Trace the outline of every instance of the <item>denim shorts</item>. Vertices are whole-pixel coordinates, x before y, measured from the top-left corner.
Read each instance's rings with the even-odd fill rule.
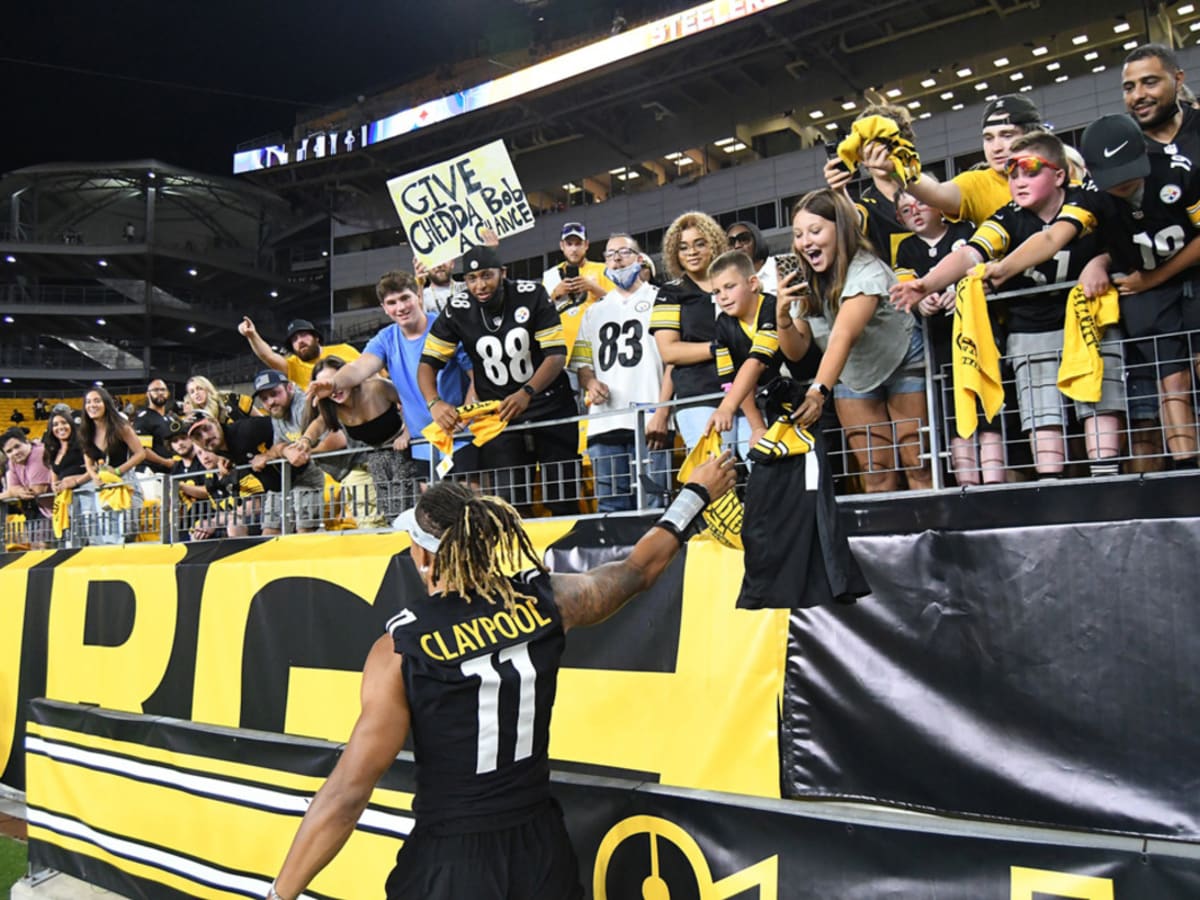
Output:
[[[925,389],[924,346],[921,327],[916,323],[912,330],[908,352],[897,367],[882,384],[867,392],[857,392],[840,382],[834,386],[833,395],[836,399],[859,399],[884,401],[892,395],[908,393],[923,393]]]

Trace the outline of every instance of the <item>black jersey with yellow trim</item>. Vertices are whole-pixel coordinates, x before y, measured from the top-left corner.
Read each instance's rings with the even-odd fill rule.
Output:
[[[918,235],[911,234],[902,240],[896,252],[894,271],[898,279],[902,281],[920,278],[927,274],[943,259],[968,242],[975,231],[974,227],[964,222],[948,222],[946,232],[932,245]]]
[[[535,281],[505,279],[501,284],[503,298],[498,307],[481,303],[464,290],[451,297],[442,313],[429,329],[420,360],[439,370],[447,364],[460,344],[473,363],[475,391],[481,400],[502,400],[528,382],[546,357],[567,354],[560,316],[542,285]],[[533,399],[525,416],[535,416],[547,406],[559,407],[559,394],[570,389],[564,373]]]
[[[998,210],[979,227],[968,243],[987,260],[1000,259],[1048,227],[1048,223],[1035,213],[1013,202]],[[1100,240],[1094,234],[1081,234],[1050,259],[1011,278],[1005,285],[1005,291],[1077,281],[1085,265],[1103,250]],[[1044,292],[1002,301],[1007,312],[1008,331],[1023,333],[1053,331],[1063,327],[1069,287],[1060,291]],[[1060,212],[1078,207],[1086,191],[1080,186],[1068,186]]]
[[[1150,174],[1145,178],[1141,196],[1130,200],[1122,199],[1103,191],[1084,191],[1062,209],[1057,220],[1069,222],[1082,234],[1098,233],[1103,244],[1113,257],[1112,272],[1150,271],[1176,254],[1193,238],[1200,227],[1200,172],[1190,159],[1152,152],[1149,156]]]
[[[518,597],[511,608],[452,591],[434,596],[416,595],[406,599],[406,606],[386,623],[396,652],[403,655],[402,672],[410,712],[417,776],[414,810],[422,826],[441,823],[452,832],[454,820],[480,821],[481,817],[502,815],[529,808],[549,798],[549,727],[565,640],[561,615],[553,596],[550,576],[531,568],[509,579]]]
[[[765,384],[778,376],[782,360],[776,324],[776,304],[774,295],[759,293],[753,327],[748,326],[739,319],[723,312],[718,317],[715,328],[716,356],[716,369],[723,382],[731,380],[747,359],[755,358],[767,367],[758,380],[758,384]]]
[[[701,288],[686,274],[661,286],[650,319],[650,334],[660,331],[676,331],[682,341],[709,344],[714,340],[717,311],[711,293]],[[673,366],[672,380],[676,399],[714,393],[720,391],[720,382],[712,359],[698,363]]]
[[[894,268],[899,244],[913,233],[900,222],[893,199],[889,198],[872,183],[863,189],[855,205],[860,217],[860,226],[864,234],[871,242],[878,256]]]

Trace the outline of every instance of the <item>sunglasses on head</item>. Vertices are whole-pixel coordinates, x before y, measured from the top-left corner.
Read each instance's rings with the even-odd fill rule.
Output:
[[[1008,178],[1016,177],[1018,173],[1028,176],[1035,176],[1045,167],[1058,171],[1062,168],[1038,155],[1028,155],[1009,159],[1005,165],[1005,172]]]

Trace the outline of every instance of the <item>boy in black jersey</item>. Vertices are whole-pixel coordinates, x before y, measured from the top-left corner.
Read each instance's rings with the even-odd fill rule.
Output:
[[[726,389],[726,396],[711,416],[705,430],[730,431],[737,423],[736,442],[744,455],[766,431],[766,424],[754,398],[756,387],[765,385],[778,376],[783,359],[776,329],[776,297],[761,292],[753,261],[739,249],[719,255],[710,265],[708,272],[721,313],[717,317],[713,350],[717,373]],[[793,326],[805,330],[811,351],[811,333],[806,322],[800,320]]]
[[[895,272],[900,282],[923,278],[942,260],[969,241],[976,228],[965,222],[947,222],[941,211],[902,191],[895,200],[898,219],[911,234],[900,241],[895,253]],[[950,428],[950,446],[953,476],[959,485],[977,485],[981,483],[1004,483],[1004,451],[1001,431],[995,424],[986,422],[981,415],[976,433],[970,438],[962,438]],[[955,293],[952,288],[924,296],[914,308],[923,318],[926,340],[932,356],[932,374],[948,371],[951,361],[951,346]],[[934,411],[933,415],[942,418],[945,414]]]
[[[415,824],[387,881],[387,900],[576,900],[583,897],[577,863],[561,812],[550,791],[549,729],[566,630],[603,621],[662,574],[708,504],[733,488],[735,470],[729,453],[700,465],[662,518],[638,541],[628,557],[580,574],[551,574],[536,553],[515,510],[495,497],[480,497],[459,482],[434,484],[398,522],[411,538],[411,555],[425,590],[402,598],[403,606],[370,651],[363,672],[361,715],[333,772],[310,805],[267,900],[295,900],[350,836],[380,776],[392,765],[411,729],[417,770]],[[375,894],[362,884],[355,896]]]
[[[1177,467],[1196,467],[1196,421],[1191,399],[1190,352],[1186,332],[1200,327],[1200,314],[1194,286],[1200,254],[1200,171],[1164,154],[1148,154],[1141,130],[1129,116],[1109,115],[1094,121],[1083,133],[1080,147],[1097,190],[1080,192],[1049,227],[1030,238],[1004,260],[989,264],[985,275],[997,286],[1024,269],[1047,262],[1078,236],[1099,235],[1110,256],[1110,268],[1123,274],[1112,278],[1121,293],[1121,320],[1131,341],[1126,362],[1132,369],[1158,373],[1160,412],[1167,450]]]
[[[893,287],[893,299],[900,305],[910,305],[930,291],[938,290],[958,280],[979,262],[1001,259],[1011,248],[1042,232],[1046,225],[1075,207],[1084,191],[1068,184],[1068,165],[1061,140],[1046,132],[1032,132],[1013,141],[1007,168],[1013,203],[998,210],[980,226],[968,243],[924,277]],[[1062,347],[1068,288],[1057,291],[1035,293],[1005,301],[1007,317],[1006,353],[1014,369],[1022,429],[1030,435],[1037,472],[1044,477],[1057,477],[1062,471],[1066,456],[1064,397],[1057,387],[1057,374]],[[1077,416],[1084,421],[1088,455],[1091,460],[1113,459],[1119,454],[1119,414],[1124,408],[1123,372],[1119,343],[1111,333],[1100,341],[1104,370],[1100,400],[1095,404],[1076,403]],[[1011,285],[1015,290],[1078,281],[1086,265],[1101,252],[1097,239],[1081,235],[1065,245],[1050,259],[1020,272]],[[1097,473],[1115,473],[1114,463],[1098,463]]]
[[[437,395],[436,373],[452,359],[459,344],[473,362],[475,392],[480,400],[500,400],[499,417],[511,423],[539,422],[578,415],[576,403],[564,370],[567,354],[560,317],[540,282],[508,280],[498,254],[490,247],[475,247],[461,259],[467,292],[454,295],[427,335],[418,370],[418,385],[434,420],[449,434],[460,426],[456,408]],[[556,516],[578,513],[578,425],[568,423],[500,434],[479,448],[480,465],[493,471],[493,490],[513,503],[525,507],[530,502],[528,465],[540,463],[543,481],[543,502]]]

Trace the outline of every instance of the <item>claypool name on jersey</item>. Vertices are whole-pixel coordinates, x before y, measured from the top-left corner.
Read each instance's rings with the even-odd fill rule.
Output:
[[[525,635],[531,635],[554,623],[542,614],[533,600],[517,600],[512,610],[503,609],[491,614],[460,622],[421,634],[419,641],[421,648],[430,658],[444,662],[464,657]],[[416,616],[405,615],[406,609],[393,619],[391,630],[409,625],[416,621]]]

